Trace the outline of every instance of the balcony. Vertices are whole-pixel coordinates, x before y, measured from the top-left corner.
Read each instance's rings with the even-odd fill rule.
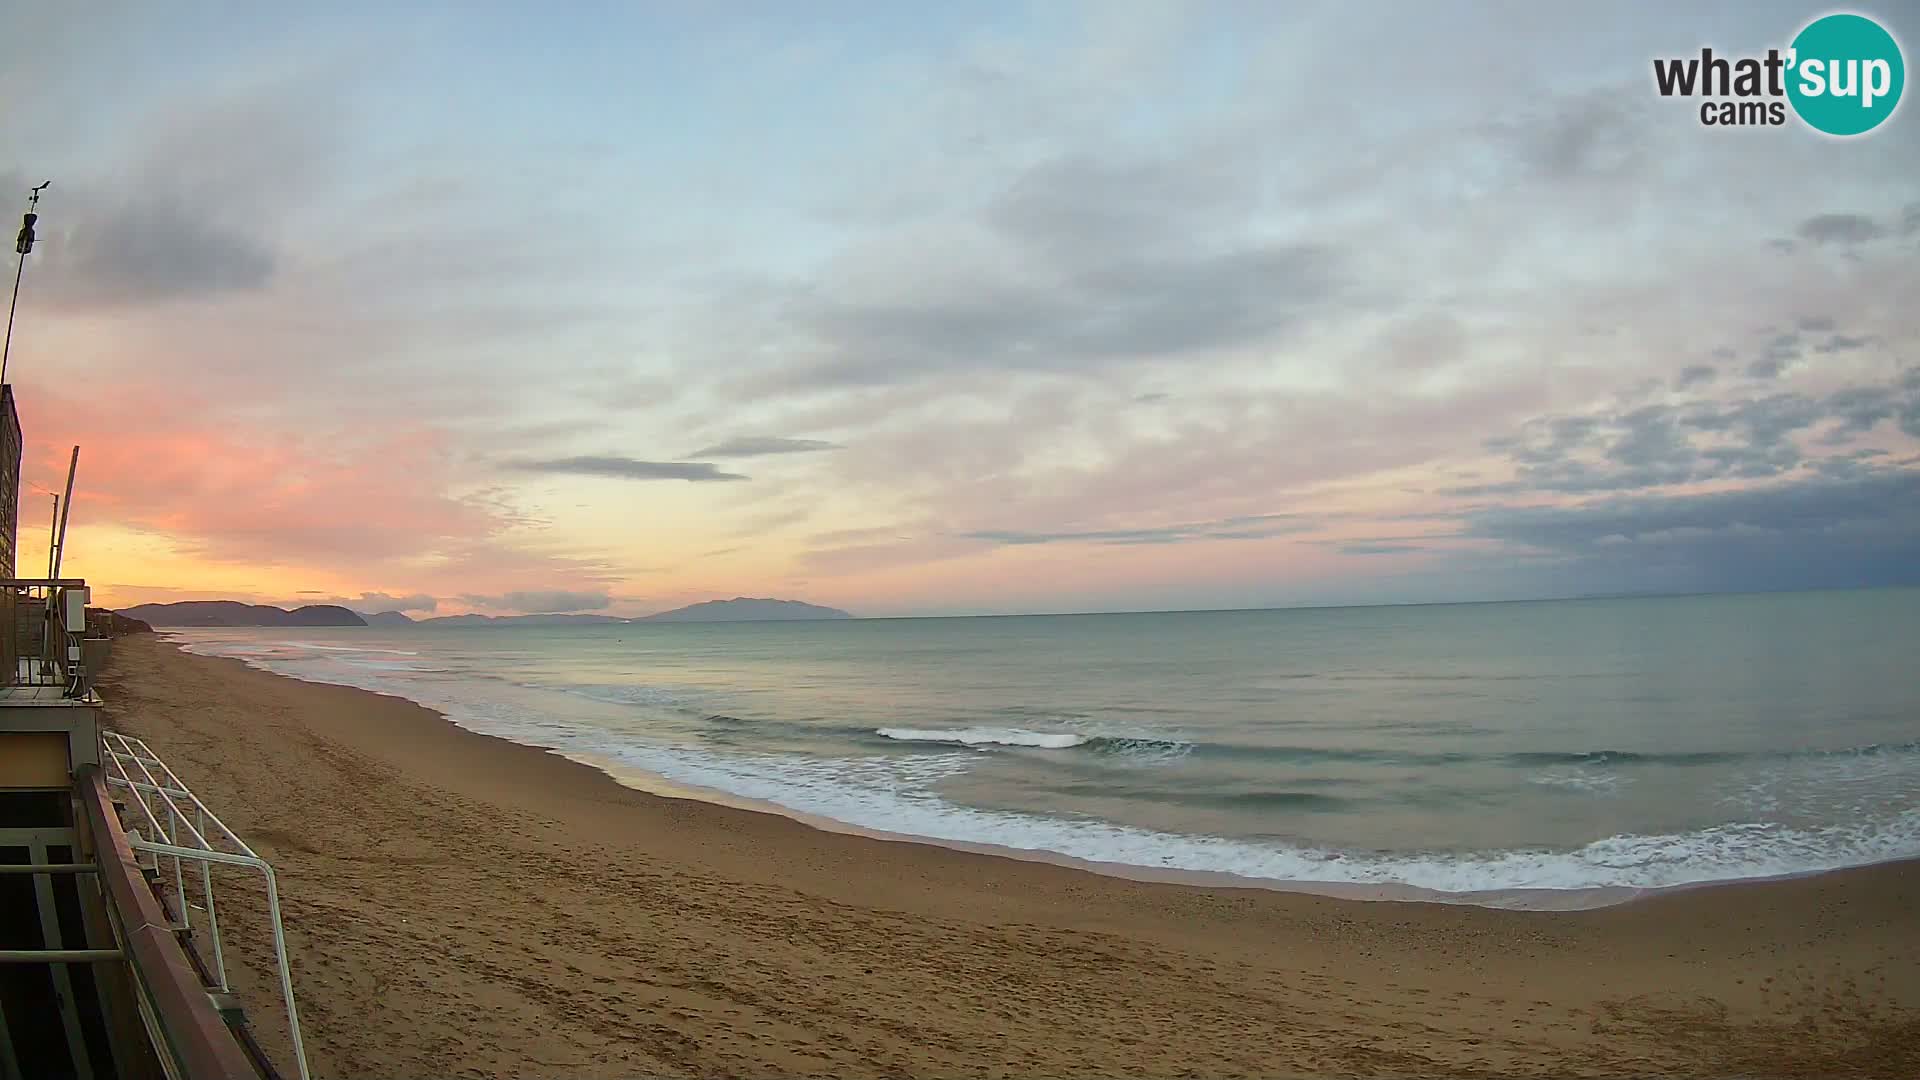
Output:
[[[90,663],[100,646],[88,644],[87,587],[82,579],[0,579],[0,679],[0,708],[36,705],[69,706],[97,706],[99,702],[92,689]]]

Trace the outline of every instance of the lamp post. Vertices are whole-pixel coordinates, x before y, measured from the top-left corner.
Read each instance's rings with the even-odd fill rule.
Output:
[[[6,330],[4,346],[0,346],[0,385],[4,385],[7,362],[10,357],[11,336],[26,257],[31,251],[36,239],[34,228],[37,221],[37,204],[43,191],[50,186],[51,180],[30,189],[29,205],[16,241],[16,251],[19,256]]]

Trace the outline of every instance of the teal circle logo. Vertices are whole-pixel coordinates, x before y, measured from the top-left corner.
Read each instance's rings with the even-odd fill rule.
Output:
[[[1792,41],[1787,92],[1791,105],[1804,122],[1820,132],[1840,137],[1863,134],[1882,124],[1896,110],[1904,88],[1904,59],[1898,43],[1888,31],[1870,18],[1854,14],[1832,14],[1811,22]]]

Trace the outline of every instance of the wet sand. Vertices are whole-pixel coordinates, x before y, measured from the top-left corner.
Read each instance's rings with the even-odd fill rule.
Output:
[[[301,1016],[315,1075],[328,1078],[740,1076],[1867,1077],[1906,1080],[1920,1075],[1920,862],[1897,863],[1805,878],[1691,889],[1587,911],[1512,911],[1130,880],[1039,862],[817,829],[782,816],[639,791],[561,756],[466,731],[403,699],[278,677],[142,636],[120,639],[102,684],[112,725],[143,738],[279,870]],[[257,888],[238,870],[218,879],[229,957],[261,1038],[292,1075]]]

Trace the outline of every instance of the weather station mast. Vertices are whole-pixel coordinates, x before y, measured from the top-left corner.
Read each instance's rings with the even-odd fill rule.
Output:
[[[38,220],[37,206],[43,192],[51,185],[51,181],[47,181],[30,189],[28,208],[23,217],[23,222],[16,239],[16,251],[19,256],[10,304],[4,346],[0,346],[0,386],[5,384],[6,365],[10,357],[11,342],[21,283],[27,256],[31,251],[36,240],[35,227]]]
[[[27,207],[16,240],[17,264],[4,341],[0,348],[0,572],[10,578],[16,573],[16,550],[19,510],[18,499],[23,441],[15,399],[6,375],[24,266],[36,242],[37,207],[43,192],[52,184],[49,180],[30,189]]]

